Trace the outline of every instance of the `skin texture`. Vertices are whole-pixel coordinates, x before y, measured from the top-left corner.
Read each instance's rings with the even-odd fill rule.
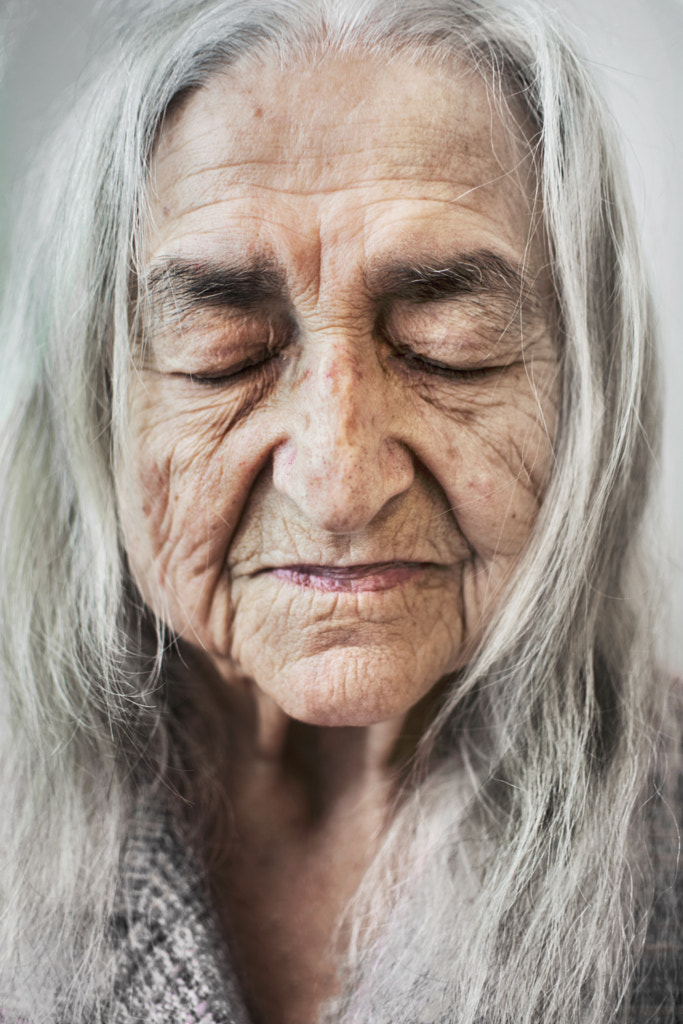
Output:
[[[240,841],[217,880],[254,1007],[266,1021],[309,1021],[330,983],[323,949],[376,844],[391,793],[389,760],[407,713],[470,657],[534,524],[551,467],[557,370],[542,244],[533,214],[534,179],[521,128],[498,111],[481,79],[469,71],[328,54],[309,66],[247,66],[219,75],[190,95],[166,122],[156,148],[141,307],[145,343],[136,350],[128,438],[119,476],[121,520],[131,571],[146,601],[176,633],[200,650],[233,719],[247,724],[234,743],[229,785]],[[433,280],[456,280],[448,295]]]

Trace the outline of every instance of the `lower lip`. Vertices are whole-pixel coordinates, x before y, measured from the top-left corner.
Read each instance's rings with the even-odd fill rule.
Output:
[[[288,583],[324,592],[348,592],[353,593],[381,591],[394,588],[415,580],[426,572],[428,566],[424,563],[393,563],[348,567],[296,566],[271,570],[273,576]]]

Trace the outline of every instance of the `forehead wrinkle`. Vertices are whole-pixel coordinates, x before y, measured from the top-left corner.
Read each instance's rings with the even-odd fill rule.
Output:
[[[258,192],[311,197],[355,192],[378,186],[394,187],[399,186],[407,190],[424,188],[425,184],[447,191],[452,194],[439,199],[429,196],[424,198],[458,204],[473,194],[491,189],[507,179],[518,189],[509,172],[493,176],[482,181],[459,181],[456,176],[429,175],[418,165],[407,167],[402,163],[402,174],[379,175],[375,166],[372,174],[358,175],[353,180],[343,179],[337,182],[323,183],[319,174],[315,183],[308,186],[302,181],[290,184],[283,181],[271,184],[262,181],[245,179],[244,175],[237,174],[251,168],[282,170],[284,166],[289,174],[289,167],[278,160],[268,161],[236,160],[229,163],[199,167],[183,171],[170,188],[175,191],[183,184],[205,175],[220,175],[224,172],[234,170],[236,174],[235,179],[223,178],[220,183],[225,190],[238,190],[235,199],[241,198],[240,192]],[[405,198],[419,198],[409,192],[385,197],[389,201]],[[291,165],[292,171],[301,177],[303,160]],[[218,195],[206,205],[226,200],[227,196]],[[210,191],[214,186],[209,184],[206,191]],[[462,190],[454,195],[456,189]]]
[[[501,181],[511,177],[510,173],[502,173],[480,181],[458,181],[456,175],[450,176],[427,174],[424,168],[417,163],[407,166],[402,161],[401,166],[403,174],[379,175],[375,164],[364,173],[356,173],[352,179],[345,178],[336,183],[310,189],[311,194],[343,191],[381,185],[421,186],[428,184],[443,186],[451,190],[459,187],[463,189],[463,196],[470,192],[495,186]],[[227,171],[233,170],[237,173],[251,167],[284,170],[288,175],[292,170],[299,175],[304,161],[286,162],[277,159],[269,160],[240,159],[236,157],[228,162],[213,163],[182,169],[171,184],[171,189],[176,188],[182,182],[188,182],[205,175],[221,175]],[[262,189],[268,191],[299,191],[280,182],[269,184],[263,181],[245,179],[241,173],[234,180],[228,177],[222,179],[230,189]]]
[[[305,191],[324,192],[387,181],[399,183],[433,182],[454,188],[461,166],[475,164],[484,174],[483,180],[459,183],[464,191],[496,186],[500,181],[510,177],[525,164],[526,154],[522,152],[510,169],[497,173],[504,166],[499,158],[494,157],[496,168],[490,166],[492,154],[478,156],[456,135],[449,146],[445,146],[441,138],[437,152],[430,144],[429,131],[421,130],[419,137],[407,143],[392,136],[381,146],[360,146],[339,152],[337,145],[331,148],[337,153],[334,162],[329,162],[330,145],[321,145],[318,153],[308,145],[296,152],[282,143],[273,153],[259,151],[250,138],[232,136],[220,154],[214,153],[208,162],[202,151],[192,153],[192,140],[187,140],[182,146],[155,157],[157,175],[163,177],[164,163],[180,163],[171,185],[180,180],[191,181],[202,174],[235,174],[236,178],[231,184],[288,189],[285,180],[270,186],[256,180],[244,182],[244,174],[252,169],[258,177],[259,172],[273,170],[280,173],[281,178],[300,174],[311,166],[316,172],[316,187]],[[320,181],[344,167],[346,158],[355,160],[361,154],[364,159],[364,170],[360,172],[354,166],[354,177],[320,188]],[[446,177],[433,175],[436,168],[443,170],[444,153],[448,155],[451,173]],[[192,159],[177,161],[180,148],[188,150]]]
[[[237,195],[229,183],[225,190],[226,194],[205,198],[201,197],[174,212],[174,220],[178,222],[213,208],[225,207],[234,222],[249,221],[258,216],[262,227],[281,222],[282,216],[277,214],[277,208],[272,208],[266,217],[258,207],[260,197],[272,195],[287,200],[302,198],[324,201],[362,192],[367,187],[381,182],[361,182],[324,191],[319,188],[307,190],[253,184],[243,186]],[[411,179],[407,179],[402,183],[407,187],[400,195],[370,196],[358,203],[357,211],[374,210],[373,220],[377,220],[377,211],[396,207],[407,222],[435,214],[424,208],[411,207],[410,203],[435,204],[456,210],[460,209],[473,213],[480,222],[488,221],[495,231],[500,225],[500,211],[485,212],[467,200],[485,186],[464,186],[463,192],[455,196],[442,193],[438,195],[425,194],[421,191],[410,191],[410,186],[424,188],[425,181],[417,183]],[[453,191],[453,182],[436,180],[429,183],[444,187],[444,191]],[[205,233],[211,233],[211,224],[202,228]],[[325,214],[321,209],[320,214],[316,211],[316,221]],[[292,207],[284,205],[286,211],[291,212]],[[391,184],[403,184],[398,180]],[[506,205],[511,205],[508,198]]]

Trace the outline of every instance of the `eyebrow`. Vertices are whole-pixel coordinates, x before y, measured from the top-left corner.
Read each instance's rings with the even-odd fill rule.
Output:
[[[396,261],[371,268],[366,274],[366,285],[369,291],[390,300],[403,300],[415,304],[461,298],[497,300],[526,306],[530,303],[536,306],[539,302],[522,267],[497,253],[485,248],[456,255],[453,259],[436,259],[428,258],[406,261]]]
[[[191,260],[178,257],[169,257],[154,265],[143,281],[141,296],[144,305],[156,313],[162,312],[180,317],[198,308],[250,311],[270,300],[282,298],[286,291],[284,275],[272,260],[261,257],[227,264],[222,262]]]

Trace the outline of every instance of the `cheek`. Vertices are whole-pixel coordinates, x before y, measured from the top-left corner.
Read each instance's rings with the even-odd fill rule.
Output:
[[[540,466],[548,464],[548,454],[540,436],[526,437],[521,441],[512,433],[509,424],[500,424],[500,430],[490,429],[485,439],[475,434],[461,439],[456,458],[461,477],[455,484],[454,495],[460,526],[474,550],[486,562],[499,558],[516,558],[520,553],[530,533],[538,513],[543,490],[539,479],[545,475]]]
[[[528,387],[511,389],[511,393],[460,404],[457,413],[443,408],[437,413],[433,434],[435,441],[428,465],[443,489],[458,525],[473,556],[463,569],[463,591],[466,619],[472,628],[490,608],[517,562],[534,526],[552,468],[552,437],[554,429],[555,407],[552,396],[542,405]]]
[[[221,426],[215,410],[198,411],[146,391],[145,400],[134,401],[124,464],[117,479],[123,537],[133,578],[149,606],[178,634],[223,653],[229,643],[230,604],[225,566],[227,552],[239,515],[241,502],[251,480],[250,464]]]

